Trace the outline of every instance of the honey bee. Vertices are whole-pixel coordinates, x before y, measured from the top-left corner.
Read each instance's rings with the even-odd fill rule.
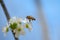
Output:
[[[27,16],[26,18],[30,20],[29,21],[33,20],[37,20],[35,18],[31,16]]]

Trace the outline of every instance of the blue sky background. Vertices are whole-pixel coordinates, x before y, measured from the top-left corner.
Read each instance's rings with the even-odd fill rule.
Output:
[[[39,24],[38,15],[35,3],[34,4],[34,0],[4,0],[4,2],[11,17],[14,17],[15,16],[24,18],[28,15],[30,15],[36,18],[37,20],[33,22],[33,29],[30,33],[27,29],[26,31],[26,35],[22,36],[19,37],[20,40],[42,40],[42,35],[41,31],[42,33],[41,26]],[[42,0],[41,3],[42,1],[43,10],[46,18],[49,31],[49,35],[51,40],[60,40],[60,0]],[[10,30],[5,38],[2,32],[2,27],[4,27],[5,26],[7,22],[6,18],[4,14],[4,12],[1,6],[0,4],[0,40],[14,40],[14,39]]]

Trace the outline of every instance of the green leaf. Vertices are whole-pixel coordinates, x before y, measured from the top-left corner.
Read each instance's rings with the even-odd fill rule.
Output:
[[[9,28],[6,28],[6,32],[10,31],[9,30]]]
[[[26,28],[29,28],[29,26],[30,25],[26,24]]]
[[[13,30],[17,28],[17,23],[12,23],[14,24],[10,24],[10,28]]]
[[[18,28],[18,31],[21,31],[21,28]]]
[[[19,24],[22,24],[20,21]]]

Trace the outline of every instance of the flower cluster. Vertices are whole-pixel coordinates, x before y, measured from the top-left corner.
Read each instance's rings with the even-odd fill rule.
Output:
[[[19,37],[19,35],[24,35],[25,33],[24,28],[27,28],[30,32],[32,30],[32,26],[30,21],[28,20],[30,19],[26,19],[25,17],[25,19],[14,17],[10,19],[8,23],[9,24],[5,26],[7,27],[4,27],[2,31],[3,31],[5,35],[10,31],[8,30],[12,30],[15,34],[15,37]]]

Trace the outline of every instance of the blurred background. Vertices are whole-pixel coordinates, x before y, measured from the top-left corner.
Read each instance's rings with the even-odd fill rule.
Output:
[[[26,35],[22,36],[19,37],[20,40],[60,40],[60,0],[38,0],[40,1],[36,0],[3,0],[4,3],[10,16],[13,17],[15,16],[24,18],[29,15],[35,17],[36,19],[37,20],[33,22],[33,29],[30,33],[27,29],[26,31]],[[4,11],[0,3],[0,40],[14,40],[14,38],[10,30],[5,38],[4,35],[3,31],[2,33],[2,29],[5,25],[6,27],[7,22],[6,15],[5,17]]]

